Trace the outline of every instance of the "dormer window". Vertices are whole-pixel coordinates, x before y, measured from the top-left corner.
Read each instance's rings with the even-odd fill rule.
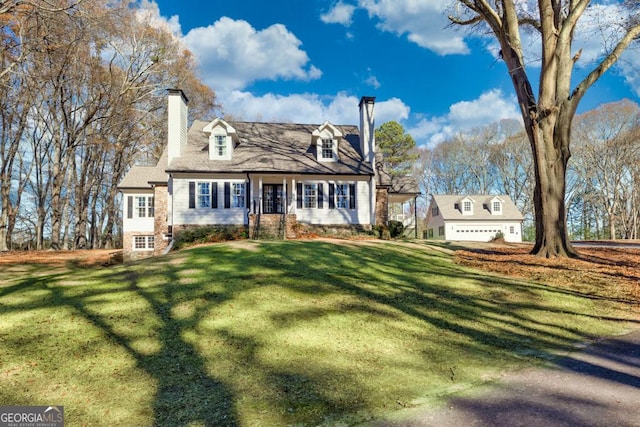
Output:
[[[209,136],[209,160],[230,160],[233,156],[234,147],[239,143],[239,140],[235,129],[228,123],[222,119],[218,118],[213,121],[203,128],[203,132]]]
[[[226,157],[227,155],[227,139],[226,135],[214,135],[214,145],[215,157]]]
[[[342,132],[336,127],[327,121],[318,128],[313,131],[312,136],[312,144],[316,146],[317,160],[321,162],[331,162],[339,160],[338,155],[339,151],[338,147],[343,136]]]
[[[494,201],[492,205],[492,213],[500,213],[501,211],[501,205],[500,201]]]
[[[460,200],[458,204],[458,208],[460,211],[462,215],[474,215],[474,205],[475,201],[470,197],[467,196]]]
[[[334,141],[331,139],[322,139],[321,153],[322,159],[329,160],[333,159],[334,157]]]

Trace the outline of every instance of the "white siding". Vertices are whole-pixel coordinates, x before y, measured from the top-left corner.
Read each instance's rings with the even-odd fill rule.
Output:
[[[144,191],[139,189],[137,192],[133,192],[123,191],[122,217],[123,219],[123,232],[126,233],[134,232],[147,233],[154,233],[154,218],[146,216],[142,217],[138,217],[136,210],[137,207],[135,203],[137,197],[153,197],[153,190]],[[129,206],[128,204],[129,197],[133,197],[132,215],[131,219],[128,210]]]
[[[182,177],[174,176],[173,183],[173,225],[242,225],[247,223],[247,216],[248,210],[245,208],[224,208],[224,183],[247,183],[246,178],[241,175],[231,175],[220,178],[219,177],[213,178],[209,175],[194,175],[187,177]],[[196,208],[189,208],[189,182],[206,182],[218,184],[218,208],[210,208],[198,207],[196,202]]]
[[[287,194],[287,213],[297,214],[297,222],[322,225],[346,225],[355,224],[370,225],[371,214],[370,207],[371,181],[369,177],[337,176],[329,179],[325,176],[298,176],[285,178],[275,175],[262,175],[252,174],[250,194],[251,205],[261,206],[262,196],[260,189],[260,179],[263,184],[279,184],[286,183],[285,190]],[[212,177],[211,175],[181,175],[177,174],[173,177],[172,188],[172,199],[173,225],[205,225],[209,224],[224,225],[239,225],[246,224],[248,220],[248,208],[236,208],[224,209],[224,182],[232,183],[247,182],[247,176],[238,174]],[[203,182],[218,183],[218,208],[189,208],[189,182]],[[334,184],[355,184],[356,194],[356,209],[340,208],[329,209],[329,183]],[[304,195],[295,195],[297,183],[308,183],[323,184],[323,208],[297,208],[297,202],[295,197],[304,197]]]
[[[495,237],[497,233],[501,232],[507,242],[522,242],[521,229],[521,224],[516,221],[512,222],[470,222],[448,223],[445,226],[445,239],[452,241],[472,241],[485,242],[489,241]],[[511,233],[511,227],[513,227],[513,233]]]
[[[303,208],[296,208],[296,202],[292,203],[298,222],[311,224],[324,225],[353,225],[357,224],[366,225],[371,225],[370,198],[370,181],[368,177],[364,178],[360,178],[349,176],[336,177],[329,179],[319,176],[310,176],[306,177],[299,177],[296,183],[308,184],[312,183],[319,184],[323,184],[323,195],[324,199],[322,208],[305,208],[303,203]],[[339,208],[329,209],[329,184],[351,184],[355,183],[355,192],[356,196],[355,209]],[[304,198],[304,194],[296,196]]]

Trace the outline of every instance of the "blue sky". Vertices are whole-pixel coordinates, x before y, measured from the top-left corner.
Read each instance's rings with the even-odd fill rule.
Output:
[[[143,6],[158,25],[167,25],[194,54],[198,61],[202,79],[216,91],[225,115],[244,120],[321,123],[325,120],[338,124],[358,124],[357,105],[361,96],[376,96],[376,126],[392,119],[400,122],[419,144],[431,147],[456,133],[504,118],[519,118],[519,112],[503,62],[497,59],[494,39],[447,26],[446,11],[449,0],[190,0],[143,0]],[[619,65],[603,77],[584,98],[580,110],[584,111],[605,103],[628,98],[640,103],[640,53],[629,50]],[[587,16],[574,44],[574,50],[584,49],[576,73],[577,77],[589,70],[600,53],[600,43]],[[613,20],[619,12],[615,4],[608,4],[593,12],[599,20],[606,16]],[[535,52],[529,57],[529,73],[536,78],[538,71]],[[535,51],[536,40],[524,40]]]

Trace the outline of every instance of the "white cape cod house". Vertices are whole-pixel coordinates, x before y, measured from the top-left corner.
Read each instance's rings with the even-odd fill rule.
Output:
[[[453,241],[470,241],[487,242],[501,234],[506,242],[522,242],[522,225],[524,218],[509,196],[503,195],[432,195],[427,217],[426,238],[431,239]]]
[[[156,166],[133,166],[119,185],[123,198],[123,252],[126,260],[162,253],[168,246],[173,236],[188,228],[207,226],[244,230],[248,236],[255,238],[276,234],[276,238],[295,238],[306,232],[334,230],[369,230],[375,225],[388,224],[389,203],[401,203],[415,199],[419,193],[416,182],[403,177],[401,186],[384,170],[380,156],[376,156],[374,132],[374,97],[363,97],[360,102],[360,126],[340,126],[325,122],[319,125],[280,123],[238,122],[218,118],[208,122],[195,120],[187,130],[187,98],[181,90],[170,90],[168,96],[168,137],[167,146]]]

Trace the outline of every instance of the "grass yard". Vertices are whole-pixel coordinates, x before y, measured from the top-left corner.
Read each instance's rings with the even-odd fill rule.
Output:
[[[145,261],[109,267],[47,266],[34,264],[4,265],[0,283],[0,405],[64,405],[67,425],[212,426],[352,425],[407,407],[436,403],[450,394],[496,378],[501,372],[547,361],[578,343],[630,328],[634,307],[622,301],[590,298],[587,292],[568,292],[557,286],[498,276],[454,264],[451,251],[424,243],[294,241],[278,242],[245,241],[198,247]]]

